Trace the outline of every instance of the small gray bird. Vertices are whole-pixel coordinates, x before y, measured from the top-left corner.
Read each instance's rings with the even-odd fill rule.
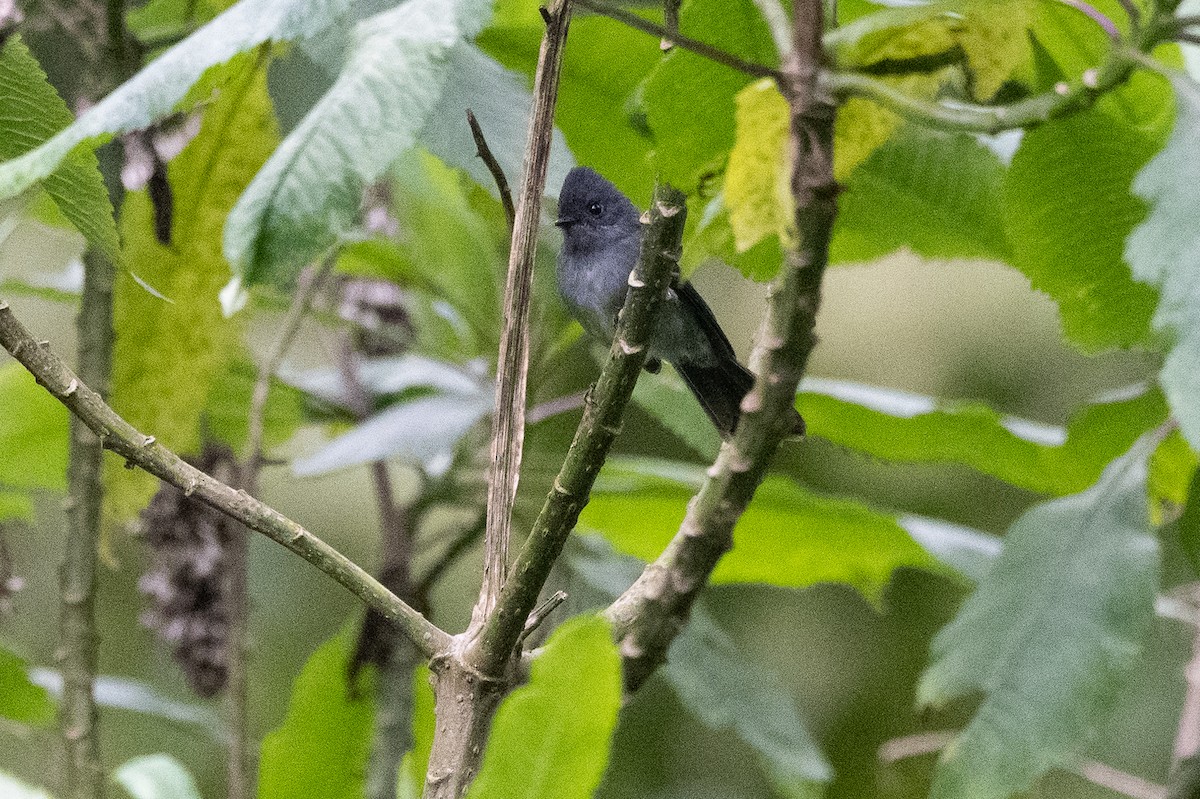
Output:
[[[589,167],[576,167],[568,173],[560,193],[557,226],[564,231],[564,241],[557,263],[558,288],[567,306],[591,336],[610,342],[628,289],[627,278],[638,260],[643,232],[639,211],[621,191]],[[670,287],[651,338],[646,370],[656,372],[662,359],[672,363],[724,439],[729,438],[737,427],[741,401],[753,385],[754,375],[739,363],[732,347],[708,306],[691,284],[677,281]],[[793,435],[804,434],[804,421],[796,414]]]

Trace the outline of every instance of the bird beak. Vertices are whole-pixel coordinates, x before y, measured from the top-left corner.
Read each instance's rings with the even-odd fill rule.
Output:
[[[559,217],[554,224],[558,227],[564,229],[577,222],[576,218],[568,217]]]

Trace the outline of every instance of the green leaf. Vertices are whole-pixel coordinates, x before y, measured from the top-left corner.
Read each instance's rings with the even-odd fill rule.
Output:
[[[26,663],[10,651],[0,647],[0,717],[23,724],[47,727],[51,725],[55,718],[55,704],[45,689],[34,684],[29,680]],[[0,796],[8,796],[1,789]]]
[[[906,533],[893,516],[878,512],[854,501],[814,495],[785,478],[767,477],[734,530],[735,546],[720,562],[712,576],[712,583],[754,582],[796,588],[823,582],[844,582],[854,586],[870,598],[877,598],[895,568],[902,566],[938,568],[936,561]],[[658,556],[677,531],[690,499],[703,479],[703,470],[695,465],[669,461],[610,458],[580,518],[580,527],[601,532],[619,551],[648,561]]]
[[[728,730],[758,753],[765,770],[779,793],[789,799],[813,799],[822,795],[825,786],[833,777],[832,769],[806,727],[780,678],[772,671],[744,656],[702,606],[694,611],[685,632],[674,641],[663,670],[683,704],[708,726],[717,730]]]
[[[1133,191],[1151,205],[1150,213],[1127,239],[1125,253],[1136,279],[1156,287],[1161,295],[1152,322],[1170,346],[1159,379],[1183,433],[1194,449],[1200,450],[1200,277],[1196,271],[1200,256],[1200,232],[1196,227],[1193,212],[1200,200],[1200,160],[1195,149],[1200,130],[1200,85],[1181,73],[1169,73],[1176,94],[1177,114],[1174,130],[1161,152],[1137,175]]]
[[[286,717],[282,725],[267,735],[262,744],[258,794],[261,799],[356,799],[361,797],[373,726],[373,706],[368,696],[352,698],[346,678],[348,661],[353,648],[353,638],[341,633],[314,651],[295,682]]]
[[[128,274],[119,275],[115,288],[114,317],[117,334],[111,403],[129,422],[179,453],[197,453],[201,446],[201,420],[211,393],[243,350],[241,320],[225,318],[217,294],[230,278],[230,268],[219,251],[220,232],[229,209],[279,139],[266,86],[267,59],[248,54],[208,73],[195,90],[199,96],[216,96],[205,108],[200,132],[168,167],[175,208],[171,245],[164,246],[155,239],[151,202],[145,192],[131,193],[124,203],[121,220]],[[114,461],[109,471],[109,511],[118,519],[128,519],[140,509],[156,489],[159,481],[142,472],[126,470]],[[169,299],[165,301],[148,292],[138,282],[139,277]]]
[[[744,252],[768,236],[775,235],[784,241],[789,240],[794,205],[790,192],[790,169],[786,153],[789,136],[789,109],[773,80],[764,79],[743,88],[735,97],[736,140],[729,155],[724,188],[724,195],[737,252]]]
[[[147,127],[158,118],[169,113],[207,70],[263,43],[307,38],[321,33],[350,8],[350,0],[315,0],[301,4],[294,0],[243,0],[166,52],[48,141],[21,157],[0,165],[0,198],[12,197],[49,175],[74,147],[95,138]]]
[[[499,707],[478,777],[466,795],[470,799],[516,798],[527,799],[586,799],[592,796],[607,765],[610,741],[621,702],[620,661],[607,623],[601,617],[585,616],[568,620],[555,631],[532,665],[529,683],[513,692]]]
[[[920,682],[918,694],[921,704],[938,704],[982,690],[985,697],[969,726],[942,753],[931,794],[932,799],[998,799],[1028,789],[1036,778],[1052,767],[1070,763],[1112,709],[1139,654],[1153,617],[1159,567],[1158,545],[1149,528],[1146,498],[1146,461],[1156,442],[1149,434],[1108,467],[1098,482],[1087,491],[1034,506],[1010,527],[1002,554],[953,622],[938,635],[932,646],[933,663]]]
[[[0,795],[8,799],[53,799],[52,794],[45,790],[28,784],[0,770]]]
[[[36,148],[73,121],[73,114],[48,81],[46,75],[18,35],[8,39],[0,53],[0,107],[5,111],[0,117],[0,161],[11,159]],[[119,259],[119,242],[111,203],[94,152],[79,150],[65,156],[61,163],[44,175],[43,186],[64,216],[82,232],[90,244],[112,261]],[[20,192],[14,190],[4,196],[10,197]]]
[[[1012,250],[1012,264],[1022,271],[1038,289],[1057,301],[1066,337],[1085,351],[1097,351],[1113,346],[1126,347],[1145,341],[1156,293],[1148,286],[1135,282],[1122,258],[1126,236],[1144,216],[1144,206],[1128,192],[1133,177],[1157,149],[1157,140],[1096,109],[1051,122],[1026,133],[1005,178],[1003,196],[1006,231]]]
[[[229,362],[224,373],[216,377],[210,385],[202,416],[206,432],[244,456],[250,455],[244,451],[248,434],[248,413],[257,377],[257,368],[250,360],[239,357]],[[284,443],[293,435],[303,420],[303,394],[282,381],[272,378],[263,417],[264,425],[264,446],[269,449]]]
[[[26,521],[31,520],[33,512],[32,500],[29,494],[0,490],[0,522],[12,519]]]
[[[1183,550],[1195,572],[1200,576],[1200,468],[1193,472],[1188,491],[1187,503],[1177,523],[1177,527],[1181,545]]]
[[[808,378],[803,382],[796,406],[808,423],[809,434],[886,460],[921,463],[957,462],[1026,489],[1056,496],[1079,492],[1095,481],[1110,461],[1127,450],[1141,433],[1163,422],[1168,412],[1160,392],[1138,388],[1082,408],[1070,419],[1066,430],[999,414],[980,403],[945,403],[926,396],[848,382]]]
[[[741,73],[681,48],[674,48],[654,69],[643,86],[642,99],[655,146],[653,165],[660,178],[691,192],[706,172],[720,172],[735,141],[735,96],[751,79]],[[769,32],[760,12],[750,0],[686,0],[680,8],[680,32],[753,62],[774,66],[778,60]]]
[[[66,409],[51,395],[18,363],[11,362],[0,367],[0,406],[5,410],[0,415],[0,485],[9,489],[33,489],[38,488],[60,491],[66,490],[67,436],[68,418]]]
[[[929,258],[980,258],[1007,260],[1010,251],[1000,210],[1004,168],[994,154],[971,136],[943,134],[908,125],[879,148],[852,173],[841,196],[830,253],[831,263],[871,260],[903,248]]]
[[[489,0],[412,0],[357,23],[346,65],[331,89],[286,138],[241,197],[231,213],[224,231],[224,251],[247,285],[268,281],[287,283],[297,270],[343,237],[349,237],[356,226],[364,186],[380,177],[397,155],[412,146],[442,95],[450,52],[461,37],[472,37],[486,20]]]
[[[193,777],[182,764],[168,754],[156,754],[132,758],[113,771],[112,780],[122,786],[132,799],[200,799],[200,793]]]

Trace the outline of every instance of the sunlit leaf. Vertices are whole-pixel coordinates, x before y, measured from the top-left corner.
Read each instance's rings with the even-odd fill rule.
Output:
[[[599,617],[589,616],[569,620],[556,630],[533,663],[529,683],[515,690],[498,709],[480,772],[467,794],[468,799],[491,799],[495,797],[520,797],[524,799],[585,799],[592,796],[607,765],[610,741],[621,702],[620,661],[607,623]]]
[[[940,462],[961,463],[1029,490],[1055,495],[1079,492],[1096,480],[1109,462],[1128,449],[1140,434],[1166,420],[1167,408],[1159,391],[1140,388],[1084,406],[1073,416],[1065,429],[1001,415],[979,403],[946,403],[927,396],[856,383],[807,378],[802,384],[796,407],[807,421],[809,434],[887,460],[924,463]]]
[[[0,51],[0,107],[5,110],[0,116],[0,160],[8,160],[34,149],[72,123],[74,116],[48,81],[45,74],[19,36],[9,38]],[[91,244],[113,261],[119,257],[119,244],[112,206],[94,154],[85,149],[68,154],[64,151],[62,160],[42,176],[44,188],[64,216],[82,232]],[[9,192],[5,196],[17,195],[18,190]]]
[[[132,799],[200,799],[200,792],[193,777],[181,763],[168,754],[153,754],[134,758],[119,766],[112,775],[112,779],[124,789]]]
[[[986,697],[968,726],[942,753],[931,795],[935,799],[999,799],[1027,789],[1047,769],[1070,762],[1112,709],[1139,654],[1153,614],[1159,567],[1158,543],[1149,528],[1146,500],[1146,460],[1156,442],[1148,435],[1107,469],[1098,482],[1087,491],[1034,506],[1010,527],[1002,554],[953,622],[938,635],[932,647],[933,663],[920,682],[919,702],[940,704],[981,690]]]
[[[36,685],[30,681],[25,663],[14,654],[0,646],[0,718],[8,719],[20,723],[45,727],[51,724],[55,717],[55,705],[45,689]],[[0,791],[0,796],[7,795]]]
[[[783,478],[768,476],[734,530],[735,547],[722,559],[712,575],[712,583],[755,582],[790,587],[803,587],[822,582],[844,582],[854,586],[875,599],[895,568],[902,566],[937,568],[936,561],[903,530],[894,517],[851,500],[818,496]],[[601,532],[619,551],[648,561],[658,556],[678,529],[688,503],[703,478],[703,469],[687,463],[613,458],[607,462],[589,502],[580,516],[580,528]]]
[[[736,140],[730,153],[725,179],[724,194],[737,251],[744,252],[767,236],[776,235],[788,241],[793,205],[790,192],[790,169],[786,155],[789,127],[789,113],[787,105],[773,81],[765,78],[742,89],[735,97]]]
[[[200,95],[217,94],[206,107],[200,132],[169,166],[169,179],[176,199],[171,245],[164,246],[155,239],[151,201],[145,192],[131,193],[124,203],[121,219],[126,261],[131,269],[172,301],[167,303],[144,290],[129,274],[119,276],[115,290],[115,326],[117,334],[111,403],[128,421],[179,453],[197,453],[201,444],[201,419],[215,385],[242,351],[240,320],[224,318],[217,294],[230,277],[230,267],[220,253],[220,234],[226,214],[278,140],[273,113],[267,93],[265,60],[248,53],[224,67],[210,71],[196,89]],[[110,510],[116,519],[125,520],[141,509],[159,483],[144,472],[125,470],[114,460],[109,471]]]
[[[1139,173],[1134,184],[1134,192],[1150,204],[1150,214],[1129,236],[1124,252],[1136,279],[1159,289],[1160,299],[1152,321],[1170,347],[1159,378],[1182,432],[1194,449],[1200,450],[1200,274],[1196,271],[1200,258],[1200,232],[1190,211],[1200,203],[1200,158],[1195,149],[1200,130],[1200,85],[1182,73],[1169,73],[1176,94],[1177,114],[1174,130],[1162,151]]]
[[[259,799],[357,799],[363,795],[363,781],[370,746],[374,711],[369,696],[352,697],[347,681],[347,666],[353,643],[350,635],[342,634],[325,643],[314,652],[295,681],[287,714],[282,724],[263,739],[258,783]]]
[[[208,24],[168,50],[44,144],[21,157],[0,165],[0,197],[14,196],[51,173],[74,146],[98,137],[144,128],[160,117],[169,113],[207,69],[266,42],[296,40],[316,35],[333,23],[351,4],[346,0],[318,0],[300,4],[292,0],[242,0]]]
[[[1075,344],[1088,352],[1115,346],[1129,347],[1146,339],[1156,293],[1148,286],[1135,282],[1122,258],[1126,237],[1144,215],[1144,205],[1129,193],[1130,182],[1159,146],[1157,141],[1101,112],[1091,109],[1039,127],[1026,133],[1004,181],[1003,200],[1005,225],[1012,250],[1012,263],[1029,278],[1033,286],[1057,301],[1065,335]]]
[[[357,23],[347,63],[331,89],[286,138],[241,197],[231,213],[224,231],[224,252],[248,286],[262,281],[288,282],[302,266],[355,228],[364,186],[379,178],[397,155],[411,146],[442,95],[450,50],[463,37],[473,36],[485,22],[491,4],[484,0],[412,0]]]

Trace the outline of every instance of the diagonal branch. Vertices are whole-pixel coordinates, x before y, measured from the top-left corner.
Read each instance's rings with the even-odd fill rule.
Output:
[[[780,441],[790,432],[795,391],[816,341],[813,332],[836,207],[837,185],[832,176],[833,107],[819,95],[817,80],[824,57],[822,44],[823,12],[820,0],[803,0],[794,4],[793,49],[785,63],[785,90],[791,111],[791,188],[795,203],[796,242],[771,290],[767,310],[750,363],[758,378],[742,404],[742,417],[733,438],[724,444],[697,496],[693,499],[677,534],[660,557],[606,611],[621,646],[627,691],[635,691],[665,659],[668,647],[687,621],[691,607],[721,556],[732,546],[732,531],[762,479]]]
[[[42,385],[100,438],[103,447],[123,456],[130,464],[141,468],[286,547],[328,574],[399,628],[425,656],[432,657],[447,651],[451,637],[385,588],[358,565],[294,521],[244,492],[236,490],[187,464],[151,436],[144,435],[117,414],[97,393],[82,382],[44,343],[36,341],[12,313],[7,303],[0,299],[0,342]]]
[[[630,288],[618,320],[617,331],[606,362],[586,401],[584,413],[567,455],[500,596],[495,612],[491,615],[475,647],[466,655],[482,673],[494,673],[508,662],[553,565],[589,497],[591,487],[620,428],[623,413],[646,358],[648,342],[662,297],[677,269],[686,214],[685,196],[668,186],[659,186],[655,191],[639,261],[629,279]]]

